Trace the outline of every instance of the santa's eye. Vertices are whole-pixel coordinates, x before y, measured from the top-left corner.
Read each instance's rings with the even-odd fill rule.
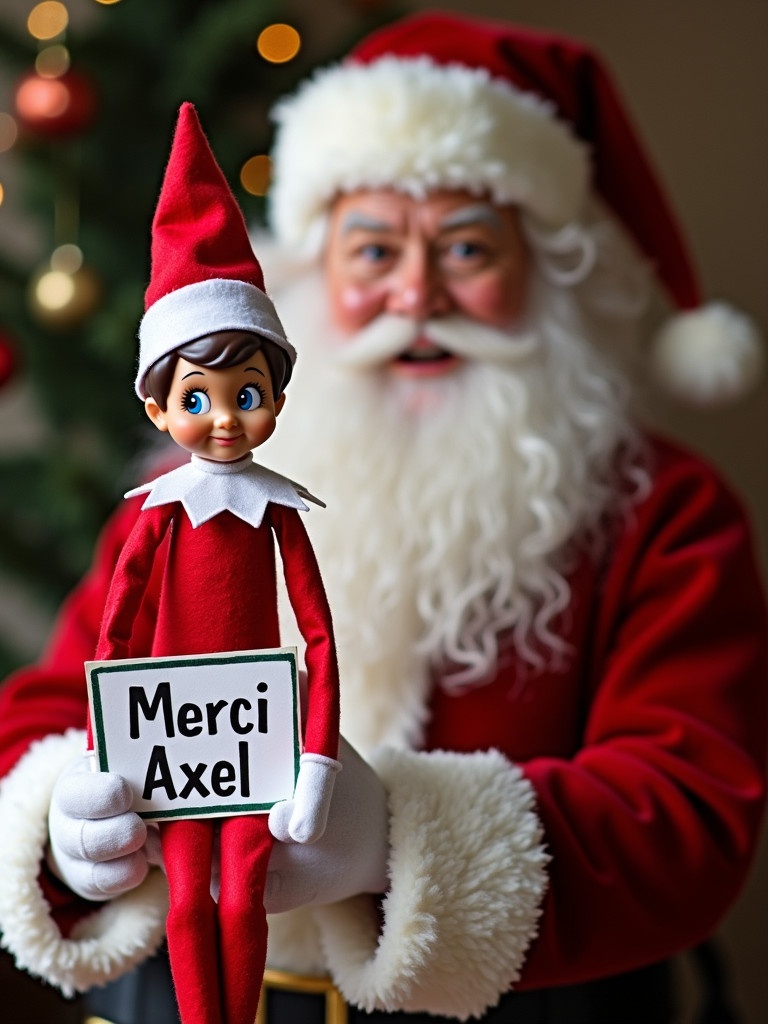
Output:
[[[237,396],[237,403],[239,408],[244,411],[249,411],[254,410],[261,406],[265,397],[263,392],[258,385],[250,384],[243,387],[239,392]]]
[[[374,242],[370,242],[359,247],[358,255],[369,262],[375,263],[379,263],[384,261],[392,255],[392,249],[383,244]]]
[[[206,391],[202,389],[190,389],[185,392],[182,401],[182,408],[189,413],[193,415],[197,415],[206,413],[210,411],[211,405],[210,399]]]

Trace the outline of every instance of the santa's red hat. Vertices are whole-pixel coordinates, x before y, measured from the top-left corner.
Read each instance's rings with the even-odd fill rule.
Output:
[[[406,18],[379,30],[359,44],[344,64],[320,72],[291,98],[278,105],[271,215],[276,236],[290,246],[319,250],[329,204],[336,194],[362,188],[392,187],[418,197],[433,189],[455,188],[487,193],[497,202],[518,204],[542,224],[556,229],[582,217],[590,191],[596,192],[623,224],[655,269],[657,278],[678,311],[661,334],[656,356],[670,384],[690,397],[705,400],[733,397],[759,372],[762,351],[750,320],[723,304],[703,307],[697,276],[677,220],[612,81],[598,57],[580,42],[514,25],[427,12]]]
[[[286,352],[292,365],[297,355],[288,341],[272,302],[265,292],[262,270],[251,246],[243,215],[203,133],[194,107],[189,102],[181,105],[169,160],[152,225],[151,278],[145,294],[145,313],[139,326],[140,354],[135,389],[140,398],[145,399],[144,378],[152,364],[185,343],[217,331],[236,330],[254,333],[271,340]]]

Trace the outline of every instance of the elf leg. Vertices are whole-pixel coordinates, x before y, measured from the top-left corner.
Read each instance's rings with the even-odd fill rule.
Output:
[[[225,818],[221,831],[221,888],[218,907],[222,972],[226,1024],[253,1024],[256,1014],[266,958],[267,924],[263,903],[266,875],[273,839],[267,825],[267,814]]]
[[[166,821],[160,825],[163,860],[169,884],[170,904],[167,920],[168,947],[172,973],[182,1024],[222,1024],[221,996],[217,950],[216,907],[210,893],[211,870],[214,832],[214,823],[209,820]]]

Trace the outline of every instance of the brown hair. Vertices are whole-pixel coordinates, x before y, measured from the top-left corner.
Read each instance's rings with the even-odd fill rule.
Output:
[[[274,398],[278,398],[288,383],[292,370],[292,364],[287,354],[280,346],[268,339],[254,333],[234,330],[216,332],[181,345],[152,364],[145,376],[144,387],[146,394],[154,399],[162,410],[166,412],[168,395],[177,361],[181,357],[198,366],[211,369],[227,369],[237,365],[257,352],[262,350],[270,372]]]

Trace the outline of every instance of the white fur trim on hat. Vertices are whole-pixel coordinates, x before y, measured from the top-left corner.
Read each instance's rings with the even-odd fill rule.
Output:
[[[492,78],[486,70],[457,65],[439,65],[427,57],[400,59],[388,55],[371,64],[346,64],[322,71],[274,110],[278,128],[273,158],[275,182],[270,195],[272,226],[281,241],[293,247],[319,248],[327,206],[336,193],[359,189],[392,187],[418,197],[434,189],[466,189],[474,193],[487,192],[495,202],[520,204],[545,224],[558,228],[578,216],[587,193],[590,173],[587,147],[554,115],[552,106],[533,94],[520,91],[504,80]]]
[[[544,849],[541,823],[536,815],[534,790],[519,768],[496,751],[468,755],[446,752],[417,753],[391,750],[380,751],[371,759],[388,792],[391,819],[390,890],[382,903],[383,927],[373,900],[365,895],[314,910],[330,972],[348,1002],[367,1010],[424,1012],[464,1019],[484,1014],[518,978],[529,946],[536,933],[547,881],[548,855]]]
[[[48,839],[47,819],[52,790],[61,771],[76,757],[82,756],[86,743],[84,731],[71,730],[65,735],[51,735],[33,745],[0,785],[0,928],[3,946],[14,956],[18,967],[60,988],[66,997],[114,979],[154,953],[163,939],[168,905],[166,879],[160,870],[151,871],[140,887],[100,907],[77,925],[70,938],[64,938],[54,920],[38,881]]]
[[[756,384],[762,373],[765,357],[758,329],[750,318],[724,303],[711,303],[697,310],[674,315],[660,330],[654,342],[651,354],[653,371],[660,382],[674,397],[701,407],[723,405],[741,398]]]
[[[140,353],[135,389],[138,396],[143,400],[147,397],[144,388],[144,379],[152,364],[182,345],[215,332],[234,330],[254,333],[273,341],[287,353],[292,363],[297,359],[295,349],[288,341],[273,304],[269,298],[261,289],[250,283],[234,279],[216,278],[190,284],[168,293],[149,307],[142,318],[139,329]]]

